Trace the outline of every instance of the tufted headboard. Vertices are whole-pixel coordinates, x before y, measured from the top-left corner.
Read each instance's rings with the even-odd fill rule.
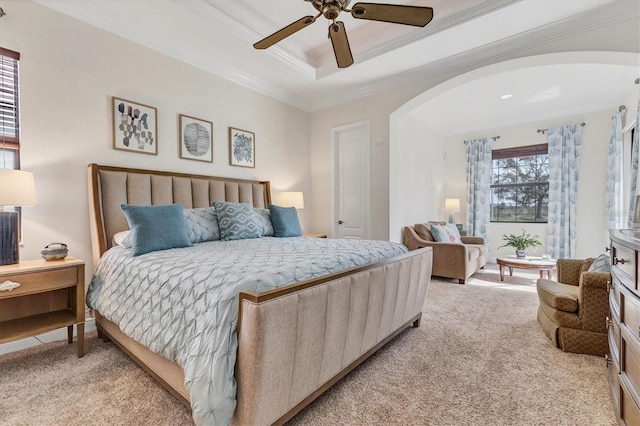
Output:
[[[104,252],[111,247],[113,234],[128,229],[128,223],[120,208],[121,203],[144,205],[182,203],[187,208],[211,207],[212,201],[248,202],[255,207],[266,208],[271,199],[269,181],[257,181],[168,172],[107,166],[91,163],[88,168],[89,180],[89,202],[94,268]]]

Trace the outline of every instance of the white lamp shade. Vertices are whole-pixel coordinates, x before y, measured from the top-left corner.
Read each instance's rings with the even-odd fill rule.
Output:
[[[460,199],[445,199],[445,211],[449,213],[456,213],[460,212]]]
[[[33,175],[31,172],[20,170],[0,169],[0,206],[36,206],[38,203]]]
[[[304,201],[303,192],[282,192],[280,195],[280,205],[284,207],[294,207],[297,209],[304,209]]]

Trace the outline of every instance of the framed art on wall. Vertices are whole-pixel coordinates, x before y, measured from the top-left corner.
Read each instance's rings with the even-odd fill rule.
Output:
[[[229,127],[229,141],[230,165],[235,166],[255,168],[255,133],[235,128]]]
[[[185,115],[179,114],[179,128],[180,134],[179,138],[180,144],[180,158],[208,162],[213,162],[213,127],[212,122]]]
[[[157,145],[157,110],[153,107],[114,97],[112,97],[113,104],[112,108],[114,129],[113,130],[113,149],[156,155],[158,152]]]

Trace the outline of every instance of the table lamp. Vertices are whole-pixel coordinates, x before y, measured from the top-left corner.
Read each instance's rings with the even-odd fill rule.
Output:
[[[295,207],[297,210],[304,209],[304,203],[303,192],[282,192],[280,196],[280,205],[283,207]]]
[[[37,198],[33,174],[27,171],[7,169],[0,169],[0,265],[15,264],[19,262],[19,241],[20,237],[19,216],[17,211],[5,211],[4,206],[33,206],[37,205]]]
[[[455,199],[447,198],[449,199],[445,199],[445,212],[449,213],[449,217],[448,222],[451,223],[455,223],[454,213],[456,213],[460,212],[460,199]]]

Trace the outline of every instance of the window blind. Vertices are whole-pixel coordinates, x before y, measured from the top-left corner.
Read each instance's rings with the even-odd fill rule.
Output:
[[[0,48],[0,149],[19,149],[19,101],[18,78],[18,71],[19,53],[4,48]]]

